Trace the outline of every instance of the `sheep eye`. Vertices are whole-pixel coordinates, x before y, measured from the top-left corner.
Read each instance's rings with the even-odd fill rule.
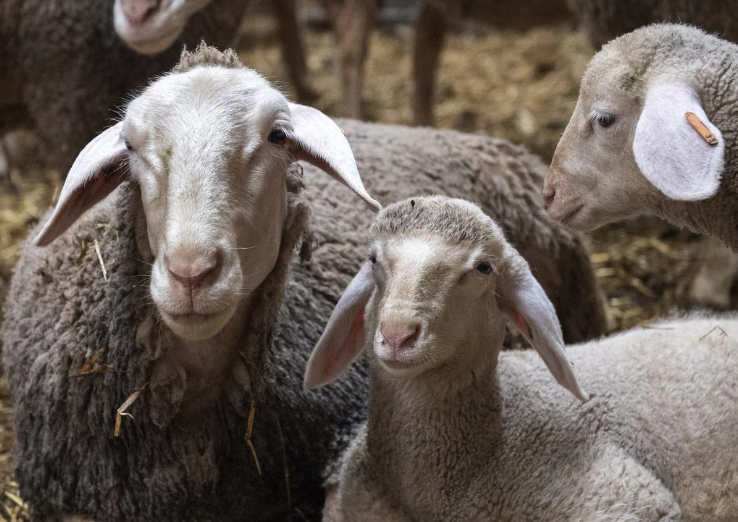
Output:
[[[376,264],[377,261],[376,256],[372,255],[373,256],[369,256],[371,257],[369,258],[372,264]]]
[[[594,118],[601,127],[606,128],[611,126],[615,121],[615,116],[611,114],[607,113],[595,113]]]
[[[275,128],[270,133],[268,136],[268,142],[278,145],[282,145],[287,141],[287,136],[283,129]]]
[[[492,266],[490,262],[489,261],[485,261],[481,263],[475,269],[479,271],[479,272],[486,275],[486,274],[490,274],[492,271]]]
[[[124,142],[124,144],[126,148],[129,152],[133,152],[133,147],[129,140],[125,139]]]

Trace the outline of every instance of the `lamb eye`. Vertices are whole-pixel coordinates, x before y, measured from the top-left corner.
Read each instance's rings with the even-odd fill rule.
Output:
[[[129,140],[125,139],[124,142],[126,148],[129,152],[133,152],[133,147]]]
[[[377,261],[376,256],[372,255],[373,256],[369,256],[371,257],[369,258],[372,264],[376,264]]]
[[[268,136],[268,142],[278,145],[282,145],[287,141],[287,136],[283,129],[275,128],[270,133]]]
[[[490,274],[492,271],[492,266],[490,262],[486,261],[485,261],[481,263],[475,269],[479,271],[479,272],[486,275],[486,274]]]
[[[606,128],[611,126],[615,121],[615,116],[611,114],[607,113],[596,113],[594,118],[601,127]]]

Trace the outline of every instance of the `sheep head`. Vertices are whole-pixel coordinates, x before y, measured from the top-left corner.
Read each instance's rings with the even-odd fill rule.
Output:
[[[222,55],[224,66],[212,64],[219,52],[205,48],[198,51],[203,56],[185,54],[182,67],[154,82],[126,108],[124,119],[95,138],[79,155],[66,180],[57,206],[34,242],[42,247],[64,232],[85,211],[106,196],[126,178],[139,183],[146,223],[148,244],[153,257],[150,292],[159,314],[176,335],[187,340],[210,339],[227,324],[244,298],[258,287],[274,267],[279,251],[287,204],[286,174],[288,165],[299,158],[313,163],[350,188],[375,210],[380,206],[365,192],[348,142],[333,121],[315,109],[290,103],[257,73]]]
[[[306,388],[323,385],[338,377],[366,347],[382,371],[403,379],[412,379],[441,367],[468,369],[496,357],[504,336],[505,317],[509,318],[538,351],[559,383],[583,400],[587,395],[580,389],[564,351],[562,334],[553,306],[532,274],[526,262],[505,239],[501,228],[472,203],[443,197],[422,197],[393,204],[380,213],[371,229],[371,245],[369,258],[341,297],[308,364],[305,381]]]
[[[699,76],[693,69],[700,66],[699,56],[707,54],[699,40],[712,38],[695,28],[663,24],[643,28],[615,40],[604,47],[590,62],[582,80],[579,98],[573,114],[558,145],[546,177],[543,198],[552,218],[579,230],[589,230],[646,211],[659,213],[659,209],[670,201],[693,202],[707,199],[717,194],[723,169],[724,141],[720,132],[709,119],[700,96]]]

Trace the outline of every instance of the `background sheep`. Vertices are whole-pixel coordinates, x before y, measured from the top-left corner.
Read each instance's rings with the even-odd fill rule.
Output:
[[[135,50],[158,53],[145,57],[126,46],[115,32],[112,5],[108,0],[77,0],[73,1],[37,0],[30,4],[21,0],[4,1],[4,14],[0,23],[0,90],[5,96],[0,102],[0,136],[18,127],[35,127],[48,146],[47,162],[65,173],[82,147],[111,121],[125,97],[174,65],[184,45],[192,48],[202,40],[221,48],[231,46],[249,1],[216,0],[203,9],[183,19],[177,8],[190,2],[151,2],[147,0],[115,0],[115,27]],[[299,49],[293,0],[274,0],[275,10],[282,29],[284,47]],[[288,62],[300,100],[314,97],[304,77],[304,58],[291,49]]]
[[[579,101],[558,146],[547,176],[544,197],[552,218],[578,229],[591,230],[604,224],[642,212],[652,212],[673,223],[718,238],[735,251],[738,247],[735,220],[738,201],[734,178],[738,169],[738,149],[736,144],[735,95],[732,86],[738,79],[738,46],[688,26],[658,24],[637,30],[611,42],[592,59],[583,78]],[[686,117],[689,112],[705,127],[702,134],[689,123]],[[714,144],[709,143],[705,136],[708,132],[714,134]]]
[[[314,520],[322,505],[321,472],[333,477],[337,457],[364,416],[365,385],[361,371],[352,382],[315,397],[301,392],[301,372],[321,325],[364,254],[359,228],[369,221],[350,195],[322,182],[319,169],[306,169],[307,196],[314,201],[315,256],[311,265],[294,264],[291,282],[285,282],[293,249],[308,237],[307,209],[299,194],[302,179],[294,170],[285,175],[286,165],[298,157],[318,163],[375,207],[358,178],[350,150],[338,128],[316,110],[292,104],[253,72],[242,67],[234,56],[203,48],[194,55],[185,54],[175,73],[158,80],[129,105],[124,119],[91,142],[76,161],[54,212],[37,234],[37,244],[57,240],[45,250],[27,246],[12,282],[5,311],[4,357],[15,405],[17,474],[22,494],[42,516],[72,514],[107,520],[272,519],[300,511]],[[571,340],[602,334],[605,320],[586,253],[577,236],[547,222],[536,196],[544,168],[536,158],[502,141],[448,132],[418,131],[346,121],[341,123],[363,158],[360,165],[380,192],[399,198],[421,186],[482,199],[526,252],[559,307]],[[76,221],[80,214],[122,181],[118,168],[128,162],[133,182],[125,182],[112,196]],[[135,418],[123,418],[117,438],[116,410]],[[137,400],[122,408],[131,395]]]
[[[347,521],[469,520],[550,520],[733,521],[738,507],[738,459],[735,455],[738,381],[738,322],[735,317],[676,319],[649,330],[635,330],[612,338],[565,349],[553,308],[522,258],[505,240],[500,228],[473,204],[439,197],[407,200],[384,208],[372,226],[369,258],[343,294],[307,366],[305,383],[308,388],[334,380],[366,348],[369,356],[371,390],[368,423],[348,450],[341,478],[342,508]],[[527,337],[542,359],[531,351],[500,353],[505,315]],[[562,386],[586,402],[580,404],[553,383],[549,371]],[[577,379],[592,397],[580,389]]]

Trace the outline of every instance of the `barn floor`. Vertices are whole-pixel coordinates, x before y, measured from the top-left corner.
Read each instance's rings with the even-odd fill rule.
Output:
[[[576,101],[579,79],[593,51],[584,37],[567,28],[534,30],[524,34],[467,28],[448,40],[441,67],[437,116],[439,127],[485,133],[520,143],[549,160]],[[698,243],[694,235],[670,227],[654,219],[642,218],[629,223],[607,227],[591,236],[592,257],[616,330],[646,323],[687,305],[687,290],[699,266]],[[8,179],[0,179],[0,301],[4,297],[20,243],[59,192],[59,174],[23,158],[39,158],[38,145],[31,143],[17,154],[21,162]],[[364,110],[369,120],[409,124],[412,118],[410,99],[410,55],[413,34],[408,26],[374,32],[367,67]],[[311,31],[307,34],[310,71],[317,91],[322,95],[315,106],[330,114],[337,115],[340,96],[336,48],[331,33]],[[238,51],[244,62],[285,87],[271,19],[259,17],[246,23]],[[28,520],[12,477],[10,453],[12,442],[12,413],[6,383],[0,379],[0,520]]]

